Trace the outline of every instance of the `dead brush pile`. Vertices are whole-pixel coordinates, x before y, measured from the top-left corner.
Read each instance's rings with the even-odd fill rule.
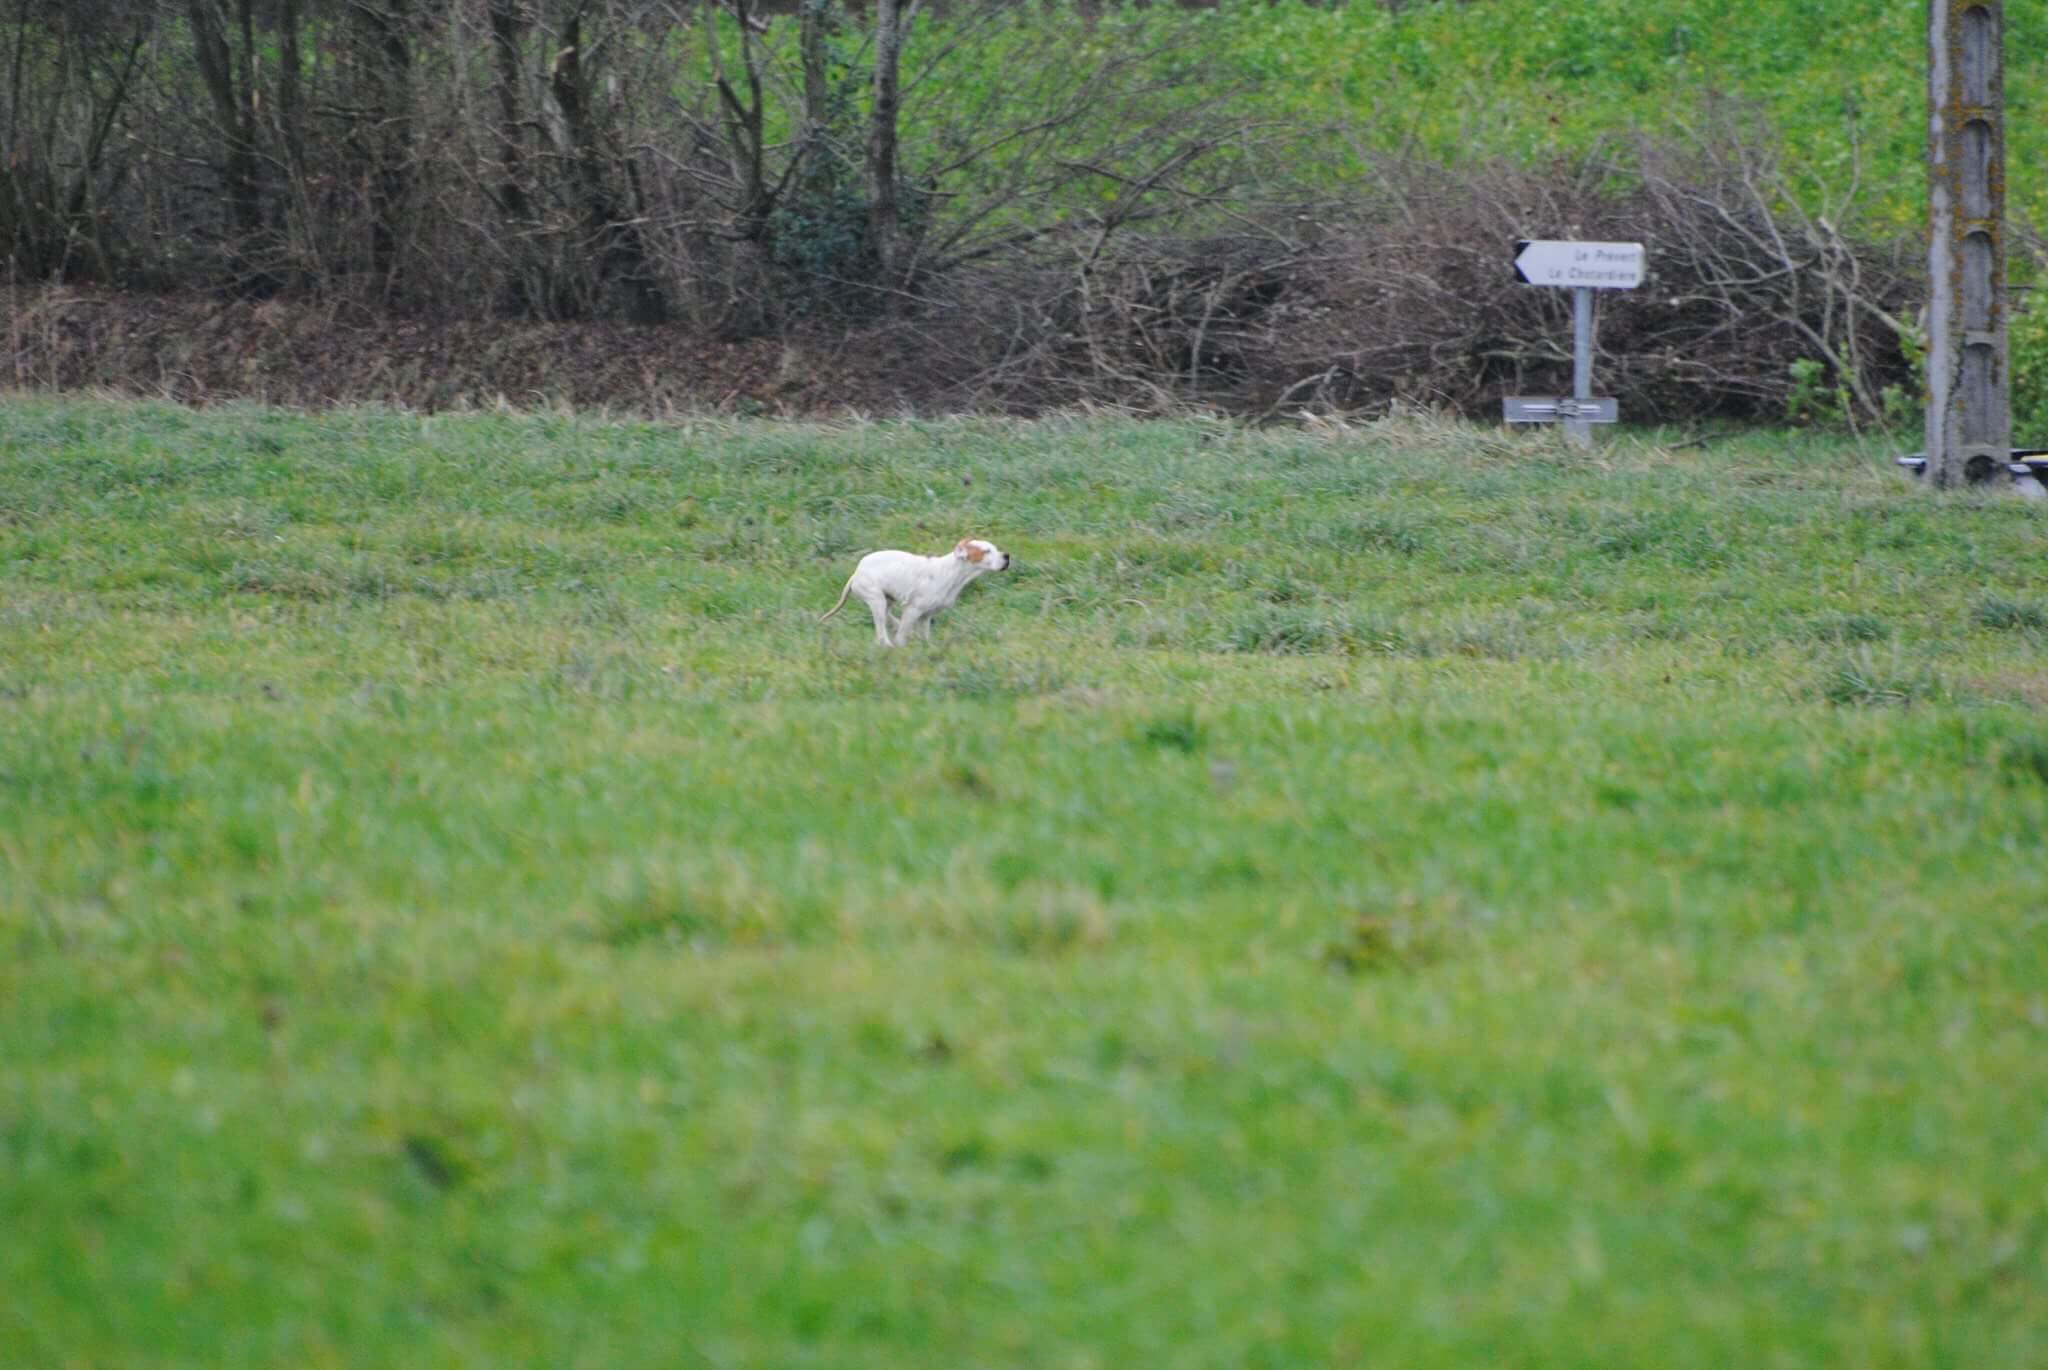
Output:
[[[1634,421],[1783,420],[1802,385],[1829,395],[1836,416],[1854,422],[1881,419],[1914,380],[1908,353],[1923,264],[1906,247],[1851,240],[1826,216],[1798,211],[1753,142],[1680,150],[1648,144],[1545,170],[1385,165],[1371,188],[1348,200],[1270,209],[1229,235],[1128,237],[1096,253],[1038,260],[951,281],[945,305],[901,326],[925,333],[941,354],[976,359],[956,387],[964,401],[1013,409],[1088,402],[1148,413],[1194,404],[1257,417],[1307,412],[1370,413],[1411,404],[1497,418],[1502,395],[1571,392],[1571,292],[1519,284],[1511,268],[1514,241],[1522,236],[1644,242],[1650,274],[1640,289],[1599,292],[1595,381]]]

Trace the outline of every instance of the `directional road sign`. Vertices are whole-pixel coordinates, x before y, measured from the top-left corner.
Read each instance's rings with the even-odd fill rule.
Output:
[[[1573,421],[1584,423],[1613,423],[1618,421],[1618,401],[1614,398],[1504,397],[1504,423],[1523,423]]]
[[[1639,243],[1623,243],[1540,240],[1517,240],[1514,264],[1518,278],[1526,283],[1549,286],[1593,288],[1634,288],[1642,282],[1644,270],[1644,246]]]

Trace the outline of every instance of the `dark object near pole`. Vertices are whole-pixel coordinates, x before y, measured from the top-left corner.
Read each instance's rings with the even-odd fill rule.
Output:
[[[1986,457],[1987,466],[1980,475],[1968,477],[1972,482],[1996,479],[2002,475],[2010,478],[2018,493],[2037,498],[2048,497],[2048,449],[2016,449],[2010,449],[2007,459],[2002,461]],[[1897,458],[1897,463],[1917,476],[1925,476],[1929,466],[1927,454],[1919,453]]]

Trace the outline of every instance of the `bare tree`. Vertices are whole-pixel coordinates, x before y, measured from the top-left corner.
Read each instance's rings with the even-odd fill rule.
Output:
[[[586,30],[586,16],[580,7],[569,15],[550,71],[549,90],[563,118],[559,152],[569,164],[583,210],[584,221],[599,280],[622,290],[627,317],[638,324],[665,322],[670,312],[656,268],[639,227],[648,218],[632,158],[624,152],[596,104],[596,57],[605,39]]]
[[[265,222],[261,188],[254,0],[187,0],[186,16],[191,26],[195,59],[214,113],[219,175],[227,208],[229,251],[245,287],[263,294],[277,284],[266,269],[251,264]]]
[[[0,166],[0,249],[6,252],[10,277],[36,279],[111,275],[116,266],[118,229],[106,204],[134,169],[114,137],[139,85],[141,62],[156,19],[150,5],[108,0],[98,4],[63,5],[44,0],[14,0],[8,19],[8,94],[0,142],[9,152]]]
[[[362,74],[362,98],[346,136],[366,192],[369,239],[369,270],[381,296],[388,299],[396,289],[411,184],[415,170],[415,94],[413,88],[414,49],[410,0],[358,0],[346,11],[357,30],[356,43]]]
[[[900,62],[903,43],[902,25],[918,7],[913,0],[907,15],[896,0],[875,0],[873,40],[873,84],[865,167],[865,185],[868,202],[870,242],[881,284],[895,285],[899,269],[897,243],[900,227],[897,195]]]

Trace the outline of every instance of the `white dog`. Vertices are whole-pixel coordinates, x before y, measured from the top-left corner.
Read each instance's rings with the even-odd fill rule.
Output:
[[[930,618],[953,604],[967,584],[988,571],[1005,569],[1011,563],[1008,555],[984,539],[962,539],[947,555],[922,556],[899,550],[876,551],[861,558],[845,585],[837,603],[821,617],[821,623],[836,614],[851,594],[865,602],[873,614],[878,644],[892,645],[888,605],[893,600],[901,609],[893,631],[893,646],[905,645],[916,631],[928,638]]]

